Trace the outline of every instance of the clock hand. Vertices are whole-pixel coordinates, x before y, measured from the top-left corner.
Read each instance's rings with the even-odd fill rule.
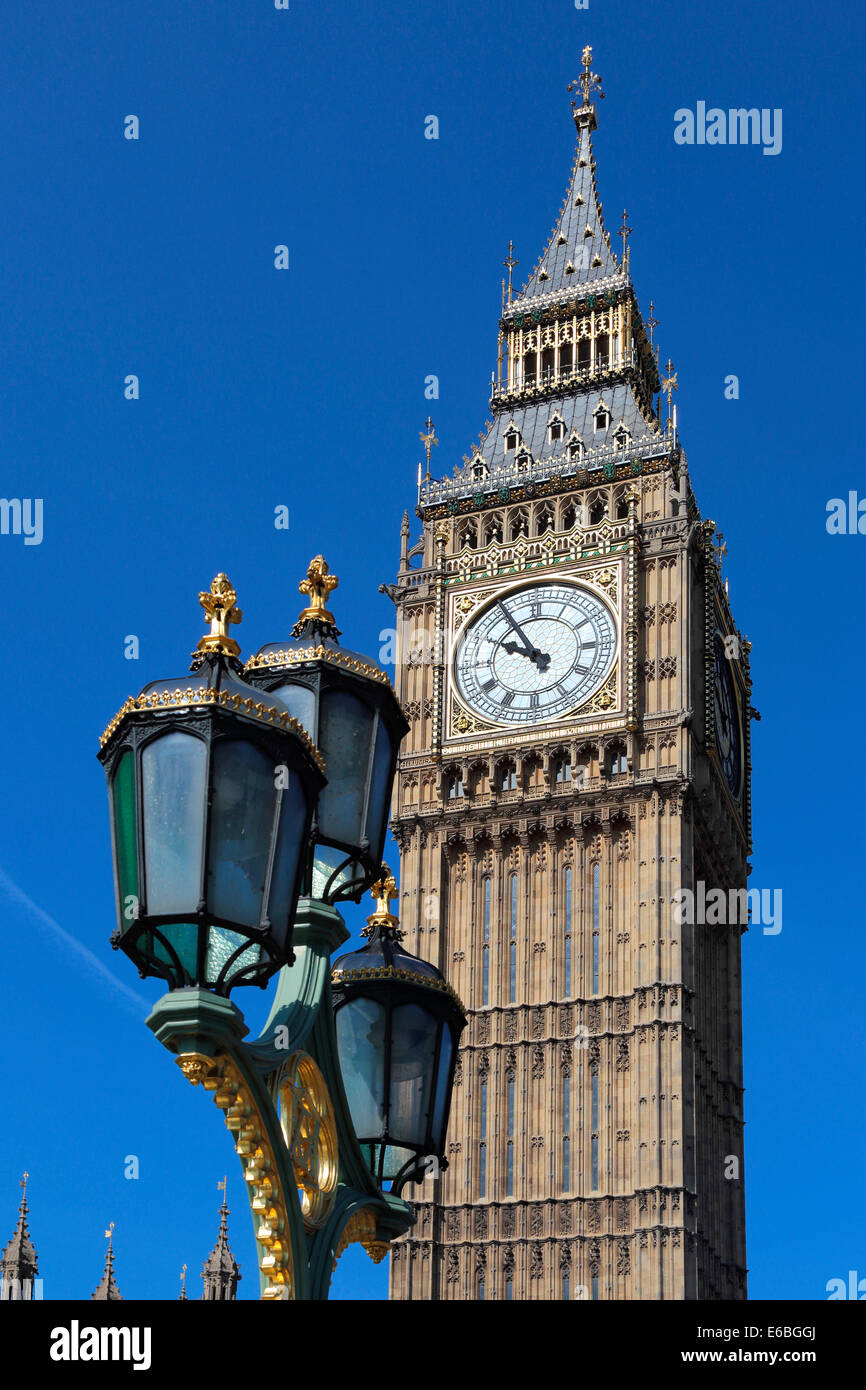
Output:
[[[519,648],[513,643],[503,645],[505,650],[526,656],[536,665],[538,670],[542,672],[546,670],[550,663],[550,656],[534,646],[529,640],[523,630],[503,603],[499,601],[498,605],[510,625],[521,639],[524,645],[523,649]]]

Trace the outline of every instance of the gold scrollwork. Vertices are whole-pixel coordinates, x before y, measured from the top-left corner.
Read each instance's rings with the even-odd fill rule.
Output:
[[[332,1101],[322,1073],[309,1055],[298,1052],[291,1055],[281,1069],[278,1084],[280,1122],[295,1174],[304,1222],[309,1230],[320,1226],[326,1218],[335,1200],[338,1176],[338,1141]]]

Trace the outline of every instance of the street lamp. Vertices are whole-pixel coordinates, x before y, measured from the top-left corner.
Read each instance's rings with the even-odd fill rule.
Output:
[[[152,682],[125,704],[103,734],[99,757],[105,767],[110,797],[118,924],[111,941],[134,960],[141,974],[163,977],[172,989],[198,985],[224,997],[237,984],[262,984],[291,957],[292,929],[316,799],[324,782],[322,756],[277,695],[265,699],[242,679],[238,643],[228,635],[228,626],[241,622],[236,593],[223,573],[199,597],[212,631],[197,644],[189,676]]]
[[[328,783],[319,796],[310,849],[305,867],[304,891],[313,898],[330,903],[345,899],[359,901],[363,890],[373,882],[381,863],[398,748],[409,727],[386,674],[369,658],[341,648],[336,623],[326,604],[338,581],[321,554],[313,559],[299,588],[309,599],[287,642],[266,644],[245,664],[244,677],[251,684],[279,698],[321,750],[328,769]]]
[[[371,891],[377,905],[363,934],[370,938],[363,948],[340,957],[333,966],[332,983],[339,1060],[353,1124],[362,1150],[377,1183],[391,1182],[391,1191],[397,1195],[407,1181],[416,1181],[428,1170],[431,1157],[441,1169],[447,1167],[444,1149],[459,1039],[467,1020],[459,999],[435,966],[410,954],[402,945],[398,919],[390,911],[390,899],[397,897],[396,882],[385,864]]]

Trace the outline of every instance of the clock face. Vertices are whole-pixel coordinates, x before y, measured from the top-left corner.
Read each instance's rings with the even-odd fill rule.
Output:
[[[567,583],[546,583],[508,592],[487,607],[470,623],[457,645],[453,671],[457,690],[467,705],[484,720],[511,725],[526,725],[563,716],[588,700],[608,676],[616,653],[617,635],[615,620],[608,606],[591,591]]]
[[[716,631],[714,639],[714,698],[716,741],[722,769],[731,792],[736,799],[740,797],[742,781],[742,744],[738,704],[731,671],[731,660],[726,656],[724,641],[721,633]]]

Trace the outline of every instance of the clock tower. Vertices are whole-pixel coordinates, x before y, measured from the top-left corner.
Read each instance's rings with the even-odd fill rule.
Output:
[[[397,691],[412,726],[398,764],[392,827],[401,853],[400,918],[413,951],[437,964],[466,1004],[469,1021],[460,1050],[448,1139],[448,1167],[414,1188],[418,1223],[392,1252],[392,1299],[745,1299],[740,912],[706,925],[681,904],[718,888],[732,904],[744,901],[749,849],[749,646],[734,624],[721,571],[722,539],[699,513],[677,427],[673,365],[658,373],[654,314],[641,314],[630,277],[626,214],[616,255],[602,219],[592,146],[599,83],[587,48],[572,104],[577,140],[571,177],[549,241],[522,290],[514,291],[510,248],[487,428],[450,478],[431,478],[432,425],[424,433],[428,470],[418,489],[422,538],[413,546],[405,516],[397,584],[387,588],[397,604]]]

